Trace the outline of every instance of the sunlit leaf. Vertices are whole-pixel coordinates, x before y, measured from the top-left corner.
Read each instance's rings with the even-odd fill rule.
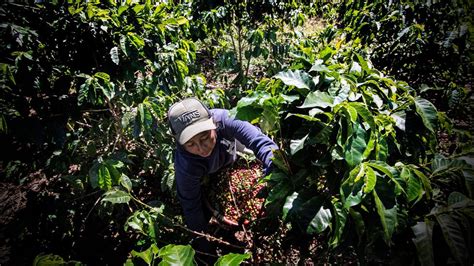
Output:
[[[359,164],[362,160],[362,155],[365,150],[367,145],[366,138],[367,134],[360,124],[354,124],[354,132],[352,136],[348,140],[344,148],[345,149],[344,153],[344,157],[347,163],[352,166]]]
[[[365,182],[364,193],[370,193],[374,188],[376,184],[377,180],[376,174],[372,168],[370,167],[366,167],[365,172]]]
[[[101,164],[98,169],[98,175],[97,173],[98,179],[98,185],[100,189],[106,190],[110,189],[112,186],[112,178],[110,174],[109,170],[106,165],[102,164]]]
[[[103,199],[102,197],[102,201],[106,201],[110,202],[114,204],[123,203],[127,203],[129,202],[131,198],[129,193],[122,190],[117,190],[113,189],[115,190],[110,190],[105,193]]]
[[[294,70],[296,71],[289,70],[284,72],[280,72],[273,77],[277,78],[283,81],[283,83],[289,86],[294,86],[301,89],[310,89],[315,86],[312,80],[312,77],[305,72],[300,70]]]
[[[433,104],[427,100],[419,97],[415,98],[415,103],[416,111],[420,116],[422,119],[423,123],[427,129],[434,133],[437,126],[437,111]]]
[[[298,196],[298,194],[297,192],[293,192],[293,194],[288,196],[283,206],[282,213],[282,218],[285,220],[288,214],[291,210],[293,208],[293,204],[295,200]]]
[[[305,142],[309,135],[309,134],[307,135],[301,139],[295,140],[291,140],[290,146],[290,150],[292,156],[293,155],[297,153],[299,151],[305,146]]]
[[[219,258],[215,263],[214,266],[237,266],[241,264],[242,262],[251,257],[251,255],[247,253],[245,254],[240,254],[230,253],[220,257]]]
[[[194,258],[195,252],[190,245],[176,245],[170,244],[160,249],[158,255],[162,260],[159,264],[164,266],[171,265],[178,265],[189,266],[194,265]]]
[[[332,217],[332,213],[331,213],[330,209],[327,209],[322,206],[321,207],[314,217],[310,222],[306,230],[306,232],[310,234],[315,233],[320,233],[324,231],[330,225]]]
[[[138,252],[134,250],[131,251],[131,255],[134,257],[139,257],[149,265],[152,265],[152,263],[159,251],[158,247],[154,244],[152,244],[149,248],[143,251],[139,252]]]
[[[306,97],[304,102],[303,105],[299,106],[299,108],[312,108],[317,107],[322,108],[331,107],[333,106],[334,98],[326,92],[318,91],[314,91],[309,93]]]
[[[113,62],[117,65],[119,65],[120,61],[118,51],[118,47],[114,46],[116,47],[111,48],[110,53],[111,58]]]

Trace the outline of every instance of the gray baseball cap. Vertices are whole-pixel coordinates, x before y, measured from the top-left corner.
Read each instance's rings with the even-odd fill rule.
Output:
[[[187,98],[174,104],[168,109],[168,116],[169,122],[174,135],[179,144],[183,145],[185,143],[195,135],[207,130],[216,129],[216,126],[212,118],[209,110],[202,102],[195,98]]]

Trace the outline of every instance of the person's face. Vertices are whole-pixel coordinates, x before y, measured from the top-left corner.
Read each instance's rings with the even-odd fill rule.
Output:
[[[210,130],[202,132],[196,135],[189,140],[183,145],[185,150],[190,153],[196,155],[203,157],[209,157],[212,152],[215,146],[217,137],[215,128],[214,130]]]

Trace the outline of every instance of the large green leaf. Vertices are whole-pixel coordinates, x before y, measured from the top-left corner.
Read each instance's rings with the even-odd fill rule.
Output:
[[[425,192],[428,199],[431,198],[432,190],[431,184],[430,180],[426,177],[426,175],[422,173],[422,172],[415,168],[417,166],[410,165],[410,169],[419,179],[423,185],[424,189],[424,193]]]
[[[315,86],[311,76],[305,72],[300,70],[294,70],[296,71],[288,70],[289,71],[284,71],[280,72],[273,77],[277,78],[283,81],[283,83],[289,86],[294,86],[301,89],[307,89],[309,90]]]
[[[331,247],[335,247],[339,245],[341,243],[342,237],[343,232],[346,224],[347,218],[348,213],[347,212],[343,207],[341,202],[337,201],[337,199],[333,199],[332,202],[333,213],[335,218],[335,223],[334,221],[335,226],[330,240],[330,245]]]
[[[368,165],[365,169],[365,180],[364,193],[368,194],[369,193],[373,190],[376,184],[377,180],[376,174],[374,170],[370,167]]]
[[[299,106],[299,108],[312,108],[317,107],[321,108],[332,107],[334,102],[334,97],[330,95],[326,92],[318,91],[311,91],[306,97],[304,102],[302,106]]]
[[[372,130],[376,130],[376,126],[374,118],[372,114],[367,108],[364,104],[357,102],[349,102],[348,104],[352,107],[356,109],[359,116],[361,116],[364,121],[368,123]]]
[[[366,132],[360,124],[354,124],[353,129],[354,129],[353,134],[349,139],[346,144],[344,148],[344,157],[346,161],[350,166],[354,166],[360,163],[363,159],[363,154],[366,148],[367,144],[366,140],[367,134]]]
[[[382,225],[384,233],[384,239],[387,244],[391,244],[391,239],[393,232],[394,232],[398,222],[397,219],[397,205],[395,205],[390,209],[386,209],[376,192],[374,189],[372,193],[373,195],[377,212],[380,218],[380,221]]]
[[[195,252],[190,245],[176,245],[170,244],[160,249],[158,256],[163,260],[158,264],[163,266],[172,265],[178,265],[189,266],[194,265],[194,258]]]
[[[423,123],[427,129],[434,133],[436,129],[437,125],[437,111],[433,104],[424,98],[417,97],[415,98],[415,102],[416,112],[418,113],[422,119]]]
[[[405,190],[403,188],[395,177],[395,174],[397,174],[397,171],[392,167],[387,164],[387,163],[379,161],[371,161],[366,164],[377,170],[383,173],[389,177],[392,182],[396,185],[397,191],[395,191],[397,195],[402,192],[406,194]]]
[[[406,189],[408,201],[411,202],[420,199],[423,195],[423,190],[421,184],[418,179],[414,176],[412,174],[409,168],[407,167],[403,167],[400,173],[400,175],[405,181],[407,185],[407,189]]]
[[[110,202],[114,204],[121,203],[127,203],[130,201],[131,197],[129,193],[122,190],[117,190],[113,189],[115,190],[110,190],[105,193],[104,194],[104,198],[103,196],[102,201],[106,201]]]
[[[415,238],[412,239],[415,245],[417,250],[417,254],[419,261],[422,266],[428,266],[435,265],[434,261],[433,242],[432,236],[433,228],[433,224],[429,219],[425,222],[419,222],[414,226],[411,227],[414,234]]]
[[[152,244],[149,248],[143,251],[139,252],[138,252],[134,250],[131,251],[131,255],[134,257],[139,257],[149,265],[153,265],[152,264],[155,258],[159,251],[158,247],[154,244]]]
[[[105,164],[101,164],[98,169],[98,175],[97,173],[98,179],[98,185],[100,189],[106,190],[110,189],[112,186],[112,178],[110,174],[109,170]]]
[[[276,202],[278,202],[286,197],[290,191],[290,185],[287,179],[283,180],[279,183],[269,192],[267,199],[266,197],[265,206],[266,206]]]
[[[287,197],[285,202],[283,206],[282,213],[282,219],[284,220],[286,219],[288,214],[293,208],[293,204],[295,200],[298,196],[299,195],[298,192],[293,192],[293,194],[292,194]]]
[[[308,138],[309,134],[307,135],[301,139],[295,140],[291,140],[290,147],[290,151],[291,155],[293,155],[295,154],[304,147],[306,139]]]
[[[252,256],[251,255],[247,253],[245,254],[240,254],[230,253],[220,257],[219,258],[214,265],[217,266],[235,266],[239,265],[245,260],[250,258]]]
[[[329,226],[331,222],[332,216],[330,209],[327,209],[323,207],[325,206],[321,206],[319,210],[310,222],[306,230],[308,234],[316,233],[320,233],[324,231]]]
[[[460,225],[454,218],[450,213],[440,213],[435,216],[437,221],[440,226],[445,240],[455,260],[461,265],[469,265],[469,258],[471,253],[465,240],[464,236],[465,232]]]

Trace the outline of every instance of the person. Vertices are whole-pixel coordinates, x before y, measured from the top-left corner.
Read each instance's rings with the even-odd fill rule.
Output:
[[[211,216],[207,213],[203,203],[201,180],[204,176],[215,173],[221,169],[232,164],[237,158],[237,151],[246,148],[250,149],[262,163],[265,175],[269,174],[272,168],[273,150],[278,149],[277,145],[266,135],[262,133],[260,129],[246,121],[231,118],[227,109],[209,109],[200,101],[196,98],[191,97],[182,100],[172,105],[168,111],[168,121],[172,132],[176,140],[177,146],[174,158],[175,177],[177,188],[177,195],[182,207],[186,224],[189,229],[196,231],[206,232]]]

